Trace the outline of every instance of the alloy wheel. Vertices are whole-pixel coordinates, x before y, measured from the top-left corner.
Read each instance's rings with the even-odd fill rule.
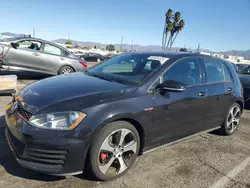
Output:
[[[100,170],[103,174],[111,176],[115,176],[125,171],[131,164],[136,156],[137,147],[137,143],[136,138],[134,134],[131,130],[123,128],[115,131],[110,134],[103,142],[100,148],[98,158],[98,165]]]
[[[241,112],[240,108],[238,106],[234,106],[230,111],[227,119],[227,128],[230,133],[234,132],[237,128],[239,124]]]
[[[72,72],[72,70],[67,68],[64,68],[62,71],[63,74],[68,74]]]

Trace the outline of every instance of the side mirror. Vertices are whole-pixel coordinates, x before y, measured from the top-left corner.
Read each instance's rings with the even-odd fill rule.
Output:
[[[10,43],[13,48],[16,49],[17,49],[17,43],[14,43],[12,42]]]
[[[181,92],[185,91],[186,87],[183,83],[173,80],[167,80],[157,86],[156,89],[163,90],[165,90],[175,92]]]

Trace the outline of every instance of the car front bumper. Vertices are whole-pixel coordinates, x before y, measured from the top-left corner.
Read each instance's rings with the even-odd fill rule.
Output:
[[[7,127],[5,131],[6,138],[9,146],[18,163],[22,166],[29,169],[43,173],[57,175],[73,175],[81,173],[83,171],[88,148],[88,144],[80,139],[75,138],[69,134],[61,134],[57,132],[48,130],[40,130],[36,128],[31,126],[14,114],[11,114],[11,117],[8,115],[5,116]],[[15,122],[19,122],[17,124],[13,122],[14,117],[16,118]]]

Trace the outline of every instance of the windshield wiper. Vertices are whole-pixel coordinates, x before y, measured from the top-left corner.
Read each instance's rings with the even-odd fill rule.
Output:
[[[106,76],[97,74],[93,74],[89,73],[91,76],[95,77],[106,80],[111,82],[115,82],[115,81],[111,79]]]

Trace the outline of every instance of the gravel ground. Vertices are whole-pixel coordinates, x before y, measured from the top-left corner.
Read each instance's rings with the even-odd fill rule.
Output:
[[[250,188],[250,110],[245,110],[241,120],[241,125],[235,135],[227,137],[218,135],[214,133],[203,134],[192,138],[184,142],[163,148],[147,154],[140,156],[130,171],[125,175],[117,180],[106,182],[101,182],[93,181],[86,175],[63,177],[51,176],[38,173],[25,169],[19,166],[10,152],[6,143],[4,133],[5,123],[3,118],[4,108],[11,99],[10,97],[0,97],[0,187],[17,188],[28,188],[33,187],[40,188],[47,188],[51,187],[58,188],[72,187],[76,188],[91,187],[103,188],[118,187],[132,187],[136,188],[145,187],[155,188],[166,187],[188,187],[192,188],[197,187],[212,188],[219,187]],[[27,84],[31,83],[40,78],[31,79],[23,79],[18,81],[18,85],[19,89]]]

